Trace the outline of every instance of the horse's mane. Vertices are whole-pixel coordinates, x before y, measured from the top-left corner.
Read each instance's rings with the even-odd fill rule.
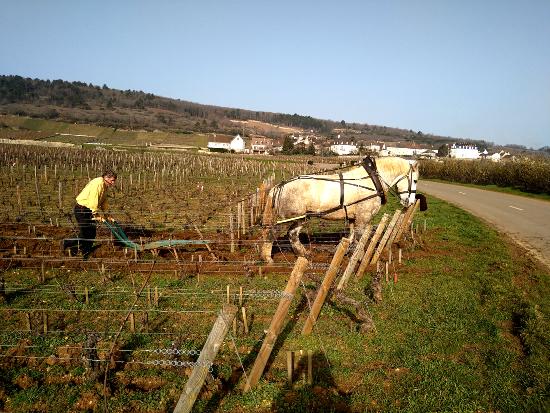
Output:
[[[376,159],[377,167],[379,171],[382,169],[389,174],[396,176],[397,175],[404,174],[408,172],[411,164],[406,160],[402,158],[396,157],[382,157]]]

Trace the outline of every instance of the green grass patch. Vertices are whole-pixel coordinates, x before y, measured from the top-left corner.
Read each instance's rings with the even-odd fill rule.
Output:
[[[418,242],[403,249],[404,265],[390,265],[390,273],[398,272],[399,282],[383,283],[383,301],[376,305],[366,297],[370,276],[349,283],[345,294],[366,304],[376,328],[368,334],[358,332],[353,308],[329,302],[324,306],[312,336],[300,335],[308,311],[306,302],[295,299],[261,381],[251,392],[242,393],[243,365],[248,374],[279,299],[245,294],[254,291],[283,290],[289,272],[264,269],[263,276],[234,273],[210,275],[183,274],[179,280],[160,272],[152,273],[151,286],[160,289],[159,312],[147,304],[145,290],[135,309],[138,331],[133,334],[126,328],[120,338],[126,364],[120,364],[109,376],[109,411],[172,411],[185,384],[186,376],[181,369],[146,364],[157,356],[151,350],[170,348],[179,337],[178,348],[200,350],[224,301],[228,283],[233,294],[243,285],[248,316],[253,317],[250,335],[228,336],[214,364],[215,383],[207,385],[195,405],[195,411],[385,411],[533,412],[549,410],[550,274],[502,236],[471,215],[438,199],[429,198],[429,211],[415,215],[417,228],[427,227],[427,231],[416,235]],[[15,345],[25,339],[32,347],[23,354],[43,357],[33,364],[11,359],[0,367],[0,408],[13,411],[74,411],[80,400],[91,400],[102,409],[102,380],[94,380],[80,361],[49,366],[45,359],[68,345],[80,345],[86,340],[85,329],[107,332],[117,331],[125,311],[135,299],[135,290],[145,280],[145,274],[113,273],[108,281],[101,282],[101,272],[50,269],[47,286],[36,283],[36,270],[16,268],[3,272],[7,285],[20,287],[20,292],[9,290],[8,300],[0,305],[3,315],[0,325],[2,343]],[[314,379],[312,387],[302,383],[300,366],[293,387],[286,383],[286,351],[303,349],[313,351]],[[74,311],[50,315],[50,334],[40,334],[41,312],[33,314],[33,334],[23,331],[23,314],[9,308],[52,308]],[[73,300],[58,285],[90,286],[90,303]],[[144,329],[142,313],[150,307],[149,330]],[[103,333],[100,347],[108,346],[113,334]],[[70,373],[77,377],[70,387],[62,379]],[[185,310],[200,310],[208,313],[186,314]],[[385,211],[392,213],[396,206],[392,201]],[[314,288],[312,283],[304,279],[306,288]],[[122,311],[102,314],[103,309]],[[57,335],[55,329],[69,331]]]

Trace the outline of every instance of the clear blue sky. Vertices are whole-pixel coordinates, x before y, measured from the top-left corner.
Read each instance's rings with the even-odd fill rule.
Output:
[[[514,143],[536,148],[550,144],[550,0],[506,0],[300,1],[182,0],[178,1],[72,0],[1,0],[2,22],[0,26],[0,74],[46,79],[76,80],[123,90],[132,89],[200,103],[255,110],[307,115],[319,118],[390,126],[460,138],[484,139],[499,144]]]

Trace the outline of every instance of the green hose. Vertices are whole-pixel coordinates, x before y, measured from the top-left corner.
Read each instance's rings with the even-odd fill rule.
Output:
[[[164,248],[170,248],[181,245],[206,245],[211,241],[199,240],[165,240],[150,242],[143,245],[138,244],[130,240],[117,222],[112,220],[112,222],[105,220],[103,222],[117,240],[126,247],[136,250],[141,251]]]

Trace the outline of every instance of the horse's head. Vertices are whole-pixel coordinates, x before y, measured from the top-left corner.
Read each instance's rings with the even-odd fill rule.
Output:
[[[393,158],[391,170],[393,176],[389,177],[388,184],[389,187],[396,187],[397,191],[396,192],[403,207],[407,208],[415,203],[416,199],[416,190],[419,174],[418,161],[410,161],[400,158]]]
[[[419,174],[418,165],[417,161],[408,161],[408,170],[398,180],[396,184],[397,192],[399,196],[401,204],[406,208],[414,204],[416,200],[416,188]]]

